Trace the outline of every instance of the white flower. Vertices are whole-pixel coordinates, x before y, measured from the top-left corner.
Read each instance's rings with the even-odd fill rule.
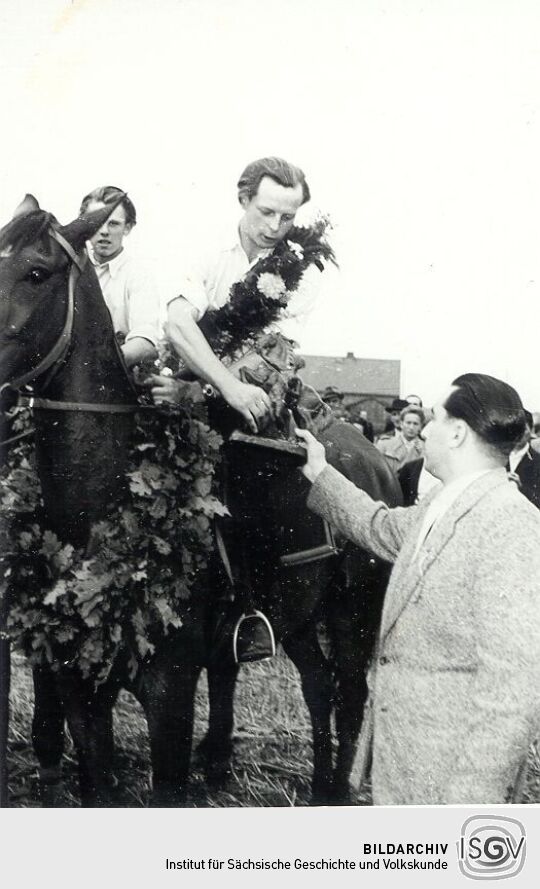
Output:
[[[168,367],[163,367],[160,371],[160,375],[166,377],[172,377],[173,375],[173,371]]]
[[[296,256],[300,260],[304,259],[304,255],[302,246],[296,242],[288,241],[288,245],[290,249]]]
[[[257,289],[267,298],[275,300],[279,300],[286,291],[286,287],[285,283],[280,275],[267,272],[260,275],[257,281]]]

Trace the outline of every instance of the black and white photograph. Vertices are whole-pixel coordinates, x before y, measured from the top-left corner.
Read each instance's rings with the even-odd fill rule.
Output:
[[[203,853],[161,848],[160,870],[188,871],[200,885],[264,870],[351,878],[337,871],[362,870],[362,878],[392,882],[394,870],[432,870],[431,880],[525,878],[526,837],[540,805],[540,385],[537,366],[540,293],[540,10],[534,0],[273,0],[1,0],[0,59],[3,119],[0,176],[0,798],[2,826],[76,823],[98,808],[106,834],[160,810],[161,824],[248,824],[268,845],[226,851],[226,840]],[[334,831],[363,836],[346,855]],[[305,851],[287,852],[296,827]],[[275,818],[283,837],[278,839],[264,818]]]

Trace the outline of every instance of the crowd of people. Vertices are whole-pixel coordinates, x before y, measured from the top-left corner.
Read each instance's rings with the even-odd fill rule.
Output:
[[[370,678],[371,698],[364,718],[361,775],[371,769],[375,804],[499,804],[512,799],[529,745],[540,731],[540,455],[534,441],[539,429],[512,386],[483,374],[465,374],[455,379],[432,411],[426,412],[418,395],[394,400],[388,408],[388,427],[377,437],[365,410],[354,417],[354,423],[376,447],[402,485],[404,507],[391,508],[374,500],[327,464],[323,446],[304,428],[296,431],[308,450],[304,473],[312,484],[308,505],[353,542],[394,564]],[[241,217],[229,240],[212,246],[193,262],[167,307],[166,336],[187,367],[201,380],[208,399],[219,394],[255,434],[273,407],[263,387],[239,379],[213,351],[200,325],[202,318],[229,303],[233,284],[247,280],[257,264],[281,248],[310,192],[303,171],[286,161],[272,157],[249,163],[237,183]],[[129,368],[155,355],[159,336],[159,301],[153,280],[124,248],[124,241],[136,222],[135,206],[120,189],[111,186],[96,188],[82,200],[81,215],[111,204],[111,212],[88,247]],[[314,281],[320,270],[310,266],[293,292],[283,316],[300,317],[313,305]],[[175,378],[153,374],[147,382],[156,401],[177,401],[183,392]],[[341,391],[329,386],[322,398],[343,419],[348,421]],[[267,274],[264,289],[282,298],[278,276]]]

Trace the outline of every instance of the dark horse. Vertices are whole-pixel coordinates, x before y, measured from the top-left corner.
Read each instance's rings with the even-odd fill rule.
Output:
[[[349,782],[367,691],[365,676],[379,622],[390,566],[343,540],[331,547],[320,520],[310,514],[305,505],[310,485],[291,465],[290,458],[270,447],[260,447],[254,441],[230,441],[226,448],[226,471],[225,498],[233,517],[226,540],[237,595],[247,611],[258,609],[270,619],[275,635],[299,671],[313,730],[313,760],[312,803],[324,804],[349,803]],[[328,462],[374,497],[394,506],[402,502],[395,478],[377,450],[353,425],[330,418],[315,434],[326,447]],[[202,745],[209,778],[219,780],[227,774],[233,750],[233,699],[238,667],[221,661],[215,667],[209,663],[210,718],[208,733]],[[331,722],[334,712],[338,749],[334,758]]]
[[[44,524],[61,539],[79,547],[91,546],[92,527],[123,494],[128,445],[132,435],[136,394],[129,379],[93,267],[85,261],[84,244],[112,210],[112,206],[62,227],[28,195],[11,222],[0,233],[0,387],[5,391],[31,382],[38,407],[40,395],[47,398],[34,412],[36,455],[45,511]],[[64,740],[64,718],[68,722],[77,752],[82,803],[87,806],[103,806],[111,803],[112,708],[121,684],[130,687],[120,658],[106,682],[96,687],[92,679],[83,679],[78,671],[62,665],[54,673],[47,665],[35,669],[35,708],[32,739],[40,765],[43,793],[58,780]],[[145,710],[149,728],[153,773],[154,800],[157,805],[176,801],[187,780],[191,742],[194,687],[203,655],[202,617],[193,621],[189,645],[176,645],[171,655],[172,639],[162,644],[151,664],[141,670],[133,689]],[[174,683],[177,668],[184,682]]]
[[[94,271],[84,260],[84,244],[111,208],[62,227],[30,197],[0,234],[0,386],[18,387],[31,381],[38,408],[34,413],[37,462],[48,526],[61,539],[82,547],[91,544],[92,526],[123,493],[125,463],[136,403]],[[321,561],[282,564],[276,542],[293,514],[299,524],[308,523],[304,487],[291,502],[291,473],[252,461],[251,481],[242,474],[238,448],[229,447],[231,506],[243,514],[241,551],[231,550],[235,560],[249,560],[244,576],[251,574],[251,600],[270,617],[278,638],[298,668],[313,725],[314,749],[313,797],[317,802],[345,796],[365,695],[364,672],[377,622],[387,569],[352,547]],[[210,776],[222,771],[231,750],[232,698],[237,670],[208,659],[208,618],[215,604],[212,590],[195,598],[182,628],[162,641],[150,661],[142,666],[134,684],[129,682],[120,657],[107,681],[97,686],[66,665],[54,672],[44,666],[35,671],[36,694],[33,739],[44,782],[57,780],[63,749],[63,725],[66,717],[77,750],[82,804],[89,807],[111,804],[112,708],[121,685],[131,688],[143,706],[148,721],[153,771],[153,802],[157,805],[181,805],[189,773],[195,687],[202,667],[209,666],[210,722],[205,745]],[[379,454],[353,427],[333,422],[321,434],[331,462],[376,497],[395,505],[400,500],[396,482]],[[332,644],[334,673],[322,653],[316,621],[324,614]],[[337,709],[338,757],[335,768],[332,759],[330,716],[334,701]],[[253,505],[261,500],[260,473],[267,476],[268,513],[253,514]]]

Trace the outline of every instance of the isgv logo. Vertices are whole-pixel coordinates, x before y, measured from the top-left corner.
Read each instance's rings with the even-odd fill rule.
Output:
[[[480,880],[509,878],[519,873],[524,866],[526,854],[526,833],[523,824],[516,819],[499,815],[490,816],[473,816],[464,821],[458,846],[458,855],[460,871],[467,877]]]

